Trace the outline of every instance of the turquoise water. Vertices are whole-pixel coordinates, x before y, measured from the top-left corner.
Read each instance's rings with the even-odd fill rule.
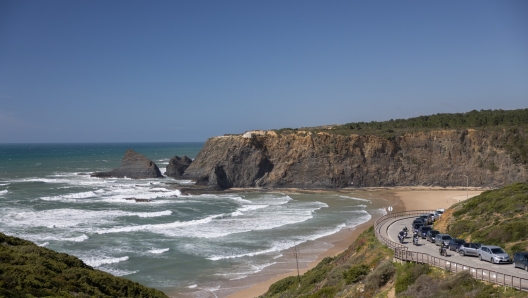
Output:
[[[172,293],[192,297],[222,297],[255,280],[260,274],[292,269],[290,250],[295,245],[305,244],[301,253],[301,262],[308,262],[330,247],[314,240],[357,225],[384,211],[374,200],[339,194],[232,193],[193,195],[182,195],[179,188],[193,182],[175,180],[171,178],[138,180],[93,178],[88,175],[95,171],[104,171],[118,167],[125,151],[131,148],[153,160],[163,173],[170,158],[176,155],[194,158],[204,143],[133,143],[125,144],[0,144],[0,232],[30,240],[41,246],[75,255],[92,267]],[[128,198],[150,199],[150,202],[137,202]]]

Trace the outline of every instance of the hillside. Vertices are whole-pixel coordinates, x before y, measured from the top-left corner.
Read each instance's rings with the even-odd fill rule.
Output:
[[[454,237],[461,238],[474,242],[497,245],[503,247],[511,254],[515,251],[528,251],[528,184],[524,183],[515,183],[500,189],[487,191],[466,201],[461,202],[454,205],[443,215],[435,227],[439,227],[442,232],[446,232]]]
[[[77,258],[63,253],[58,253],[46,248],[40,247],[28,241],[0,233],[0,297],[168,297],[163,293],[154,289],[148,288],[139,284],[92,268]]]
[[[312,298],[339,297],[471,297],[525,297],[524,293],[509,289],[498,287],[473,279],[468,272],[453,274],[447,271],[421,264],[412,263],[400,264],[392,262],[392,251],[380,243],[375,237],[373,226],[359,236],[357,240],[344,252],[333,258],[326,258],[315,267],[301,276],[300,280],[295,276],[285,278],[271,285],[268,291],[260,298],[279,298],[302,297]]]
[[[465,186],[466,180],[460,175],[468,175],[470,186],[499,187],[515,182],[528,182],[528,109],[509,111],[475,111],[463,114],[443,114],[382,122],[355,123],[339,126],[299,129],[286,129],[275,131],[258,131],[248,132],[243,135],[233,135],[210,138],[191,165],[184,171],[183,178],[196,180],[198,184],[220,189],[236,187],[295,188],[328,188],[426,185],[431,186]]]

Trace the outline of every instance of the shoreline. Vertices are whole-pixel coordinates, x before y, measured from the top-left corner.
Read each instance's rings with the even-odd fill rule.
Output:
[[[388,188],[384,187],[376,188],[348,189],[344,189],[337,191],[329,191],[338,193],[344,191],[363,192],[376,193],[376,196],[388,202],[384,207],[393,206],[395,212],[410,210],[432,210],[440,208],[448,209],[451,205],[475,196],[488,189],[474,187],[470,188],[417,187],[400,187]],[[362,233],[375,223],[376,217],[372,216],[368,221],[357,226],[350,232],[343,231],[318,239],[318,241],[328,240],[332,238],[335,240],[329,242],[332,246],[324,252],[318,255],[316,259],[303,268],[299,268],[299,274],[303,274],[314,267],[322,260],[326,257],[333,257],[345,251],[357,238]],[[273,283],[287,277],[297,275],[297,270],[279,274],[269,279],[236,292],[227,296],[229,298],[238,298],[257,297],[265,293]],[[322,190],[300,190],[310,192],[329,192]]]

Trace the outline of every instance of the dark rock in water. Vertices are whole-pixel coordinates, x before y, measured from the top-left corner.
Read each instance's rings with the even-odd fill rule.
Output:
[[[192,162],[192,161],[189,157],[185,156],[181,157],[175,156],[169,161],[169,163],[166,168],[166,172],[165,174],[170,177],[177,178],[181,178],[185,170],[189,167]]]
[[[126,177],[135,179],[150,178],[162,178],[163,176],[160,171],[158,167],[155,163],[144,156],[138,153],[131,149],[126,151],[126,152],[122,160],[121,166],[108,172],[97,172],[92,174],[91,177],[106,178],[114,177],[117,178],[121,178]]]

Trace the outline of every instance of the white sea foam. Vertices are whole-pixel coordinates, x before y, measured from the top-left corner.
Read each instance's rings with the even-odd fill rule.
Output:
[[[170,250],[169,248],[165,248],[161,249],[155,249],[149,250],[150,253],[155,254],[161,254]]]
[[[45,242],[43,243],[38,245],[38,246],[43,247],[44,247],[50,244],[48,243],[50,242]]]
[[[11,184],[12,183],[0,183],[0,186],[7,186]]]
[[[98,269],[106,272],[111,274],[115,276],[124,276],[137,273],[139,270],[130,271],[126,270],[123,270],[105,266],[101,267],[98,268]]]
[[[151,212],[133,213],[129,214],[132,215],[132,214],[142,218],[157,217],[165,216],[173,214],[171,210],[165,210],[167,211]]]
[[[82,261],[88,265],[94,267],[99,267],[103,265],[110,264],[112,264],[122,262],[127,260],[129,259],[128,255],[123,257],[109,258],[94,258],[96,257],[81,258]]]
[[[194,285],[190,285],[187,287],[193,289],[191,288],[196,288],[199,286],[196,284],[192,284]]]
[[[0,195],[4,195],[8,193],[8,190],[2,190],[1,192],[0,190]]]
[[[60,239],[64,241],[77,242],[82,242],[90,238],[88,236],[83,234],[83,235],[77,237],[65,238]]]
[[[62,195],[50,197],[43,197],[39,198],[42,200],[51,201],[60,201],[80,199],[92,197],[97,196],[96,192],[91,191],[87,191],[89,192],[71,193],[73,194]]]
[[[370,200],[366,199],[359,198],[347,196],[341,196],[339,197],[344,198],[358,201],[362,201],[372,203]]]

